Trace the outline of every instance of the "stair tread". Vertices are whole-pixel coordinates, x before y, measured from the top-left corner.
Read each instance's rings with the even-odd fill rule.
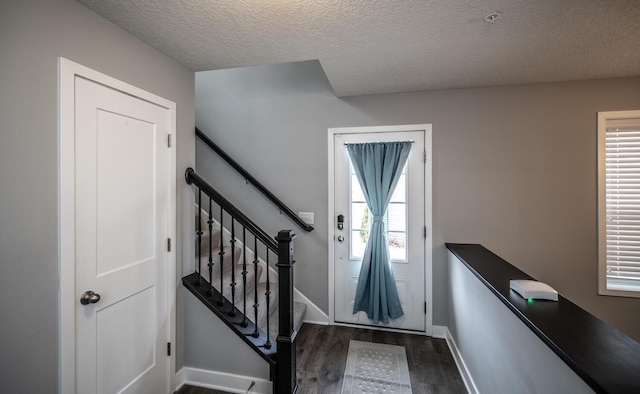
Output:
[[[199,242],[197,235],[195,241],[195,262],[202,267],[202,280],[200,286],[194,285],[199,273],[194,273],[183,278],[184,285],[204,303],[230,327],[240,335],[270,362],[275,362],[275,340],[278,335],[278,288],[277,283],[270,282],[269,309],[265,310],[266,300],[267,283],[259,282],[257,287],[258,297],[258,316],[256,320],[253,306],[255,302],[255,276],[250,248],[243,248],[239,240],[233,244],[235,248],[232,254],[232,245],[229,234],[225,230],[223,241],[223,250],[224,254],[222,278],[223,286],[222,292],[225,300],[222,306],[218,305],[220,298],[220,257],[219,253],[221,231],[218,223],[214,223],[211,232],[207,224],[208,216],[204,211],[201,220],[201,228],[202,234]],[[293,328],[297,332],[303,323],[307,308],[306,304],[298,302],[293,302]],[[249,321],[248,327],[241,327],[240,323],[243,319],[243,311],[245,307],[244,292],[242,274],[242,254],[247,252],[246,311],[246,317]],[[232,288],[231,284],[232,268],[235,269],[235,304],[233,308],[235,316],[229,314],[232,310],[231,299]],[[213,268],[211,280],[214,289],[212,293],[208,281],[209,277],[208,268],[210,253],[212,258]],[[264,268],[261,263],[258,267],[257,278],[261,279]],[[256,325],[259,329],[258,338],[253,338],[250,334],[254,332]],[[267,342],[267,334],[270,338],[271,348],[267,350],[263,345]],[[198,212],[196,211],[195,220],[197,233]]]
[[[271,291],[269,303],[269,328],[268,332],[271,339],[275,339],[278,335],[279,325],[277,312],[278,308],[277,287],[277,283],[270,282],[270,287]],[[267,313],[264,308],[266,304],[266,283],[261,281],[258,285],[258,313],[257,324],[260,329],[267,333]],[[247,318],[251,321],[255,323],[255,314],[253,310],[253,305],[255,301],[253,290],[253,270],[248,269],[247,294]],[[294,330],[299,330],[303,322],[307,307],[305,303],[294,302]],[[228,285],[231,281],[231,270],[226,271],[224,280],[225,286],[224,295],[229,303],[231,299],[231,291]],[[235,305],[239,311],[243,311],[244,307],[243,300],[242,288],[239,287],[236,294]],[[219,291],[219,273],[216,279],[214,275],[214,288]],[[236,273],[236,283],[242,280],[240,271]],[[258,278],[260,276],[262,268],[259,266]],[[242,268],[241,263],[235,266]]]
[[[207,262],[210,254],[208,240],[203,237],[201,250],[202,260]],[[213,251],[212,258],[214,263],[219,261],[219,252],[220,250],[219,243],[212,243],[211,251]],[[232,249],[230,244],[224,246],[223,249],[225,259],[229,259],[232,254]],[[242,254],[242,248],[236,245],[234,252],[235,253],[233,257],[238,260]],[[198,244],[196,241],[195,250],[195,257],[197,262],[199,254]]]

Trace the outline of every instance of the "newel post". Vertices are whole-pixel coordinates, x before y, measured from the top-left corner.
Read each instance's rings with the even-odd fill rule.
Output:
[[[277,370],[275,378],[275,389],[274,394],[295,393],[297,389],[296,368],[296,358],[295,339],[297,334],[294,330],[294,316],[293,303],[294,285],[293,266],[294,262],[293,253],[293,241],[295,234],[290,230],[281,230],[276,237],[278,244],[278,300],[279,313],[278,311],[279,327],[279,332],[276,340],[277,344]]]

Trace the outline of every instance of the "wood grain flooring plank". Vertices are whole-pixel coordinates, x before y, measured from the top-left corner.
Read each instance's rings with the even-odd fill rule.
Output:
[[[223,391],[216,390],[185,385],[178,390],[175,394],[232,394],[227,392]]]
[[[299,331],[296,343],[298,394],[340,394],[350,340],[354,340],[404,346],[406,351],[413,393],[422,394],[453,394],[466,393],[466,389],[445,340],[418,335],[371,330],[364,328],[304,324]],[[220,394],[224,392],[204,389],[197,389],[205,391],[179,391],[178,394]]]

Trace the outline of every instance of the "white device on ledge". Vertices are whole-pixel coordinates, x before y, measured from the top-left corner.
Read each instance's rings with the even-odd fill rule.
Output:
[[[554,301],[558,301],[558,292],[550,286],[544,283],[532,280],[510,280],[510,288],[521,296],[526,299],[541,299]]]

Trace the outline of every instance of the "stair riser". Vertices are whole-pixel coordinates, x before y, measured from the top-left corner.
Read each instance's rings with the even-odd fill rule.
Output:
[[[207,265],[209,261],[209,234],[205,215],[202,220],[203,225],[202,229],[203,233],[201,241],[201,249],[203,273],[207,272]],[[214,265],[219,265],[220,235],[220,230],[215,223],[211,235],[211,248],[214,252],[212,257]],[[224,248],[225,255],[224,265],[226,270],[231,259],[230,234],[225,229]],[[235,244],[236,248],[234,257],[239,264],[242,262],[242,254],[244,250],[241,240],[236,235],[236,240]],[[253,250],[247,245],[246,253],[247,255],[246,259],[247,267],[253,267],[253,258],[254,260]],[[259,282],[266,282],[266,275],[264,269],[267,266],[264,260],[260,259],[261,270],[262,274],[259,278]],[[195,251],[196,265],[198,264],[199,244],[198,238],[196,236],[194,249]],[[272,268],[270,274],[272,277],[270,281],[277,281],[277,274]],[[196,222],[197,224],[197,215]]]
[[[242,264],[235,264],[235,280],[236,284],[235,289],[235,304],[238,309],[243,310],[243,305],[242,301],[244,297],[244,284],[242,274]],[[247,266],[246,288],[247,300],[247,311],[253,305],[255,282],[255,274],[253,266]],[[223,294],[225,298],[230,301],[232,300],[231,273],[231,267],[225,273],[223,281]],[[213,276],[213,285],[216,290],[220,291],[220,274],[218,269]],[[203,271],[202,277],[208,281],[208,271]],[[262,268],[258,266],[258,278],[261,274]]]
[[[212,252],[210,255],[209,248],[208,236],[204,238],[203,236],[201,249],[199,249],[197,240],[196,239],[195,256],[195,265],[201,267],[203,277],[208,279],[209,271],[209,260],[211,257],[211,261],[213,269],[212,273],[214,277],[217,277],[219,283],[220,271],[220,250],[218,242],[212,242]],[[230,245],[223,247],[223,267],[225,274],[230,271],[234,261],[236,264],[241,262],[242,250],[240,247],[236,247],[233,253]],[[199,252],[202,254],[200,258]]]

